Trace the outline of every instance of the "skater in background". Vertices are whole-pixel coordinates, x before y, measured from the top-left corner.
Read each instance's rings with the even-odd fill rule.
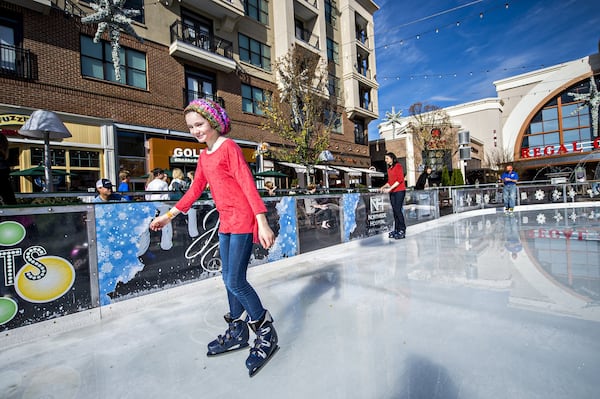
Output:
[[[389,151],[385,156],[385,161],[388,167],[388,180],[386,184],[380,188],[380,192],[389,194],[394,217],[394,230],[389,233],[389,238],[400,239],[405,239],[406,226],[403,211],[403,207],[406,189],[403,169],[401,164],[398,163],[396,155]]]
[[[432,171],[431,167],[426,167],[426,168],[423,172],[419,177],[415,186],[415,190],[423,190],[427,188],[432,187],[432,185],[430,181],[430,177],[432,173]]]
[[[517,191],[516,188],[516,184],[518,181],[518,174],[513,170],[513,166],[511,164],[507,164],[505,172],[504,171],[501,176],[501,181],[503,184],[503,194],[504,210],[505,214],[512,213],[514,209],[516,202]]]
[[[174,217],[183,212],[187,212],[209,183],[214,202],[220,216],[219,235],[219,245],[222,264],[222,276],[226,287],[229,306],[229,313],[224,316],[229,328],[224,333],[208,344],[208,357],[248,347],[249,327],[255,332],[256,338],[245,363],[252,377],[278,349],[278,340],[271,315],[263,306],[258,295],[246,278],[247,269],[254,242],[259,242],[266,250],[273,245],[275,238],[265,215],[267,209],[256,188],[253,177],[240,148],[234,141],[225,137],[230,130],[230,120],[226,113],[217,103],[204,99],[198,99],[192,101],[184,110],[186,122],[191,134],[198,141],[207,145],[207,149],[200,154],[193,182],[186,194],[165,214],[154,219],[150,226],[151,230],[158,230],[169,224]]]
[[[183,171],[179,168],[174,168],[172,171],[172,179],[169,185],[169,190],[174,192],[170,194],[170,200],[177,200],[181,198],[188,187],[188,183],[184,180],[184,176]]]

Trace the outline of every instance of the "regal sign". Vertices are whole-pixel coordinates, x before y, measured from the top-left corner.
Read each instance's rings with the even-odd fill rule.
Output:
[[[575,141],[569,144],[566,143],[558,145],[549,145],[541,147],[533,147],[521,148],[521,158],[535,158],[572,153],[580,152],[584,151],[582,143]],[[592,143],[593,149],[600,149],[600,137],[597,137]]]

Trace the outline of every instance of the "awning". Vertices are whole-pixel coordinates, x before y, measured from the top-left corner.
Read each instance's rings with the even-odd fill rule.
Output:
[[[347,173],[351,176],[361,176],[362,174],[362,172],[356,169],[342,166],[334,166],[334,168]]]
[[[325,170],[329,172],[335,172],[337,173],[338,171],[332,167],[325,165],[314,165],[314,168],[322,170]]]
[[[357,170],[370,175],[374,177],[384,177],[385,175],[385,174],[376,170],[361,168],[354,168]]]
[[[296,173],[306,173],[306,167],[303,165],[298,164],[289,162],[277,162],[281,165],[282,165],[295,169]]]

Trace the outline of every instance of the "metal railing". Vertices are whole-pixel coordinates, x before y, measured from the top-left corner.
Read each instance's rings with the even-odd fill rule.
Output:
[[[197,29],[192,25],[186,24],[181,21],[176,21],[171,25],[170,29],[171,43],[178,40],[192,45],[201,49],[224,57],[229,59],[233,59],[233,43],[217,36],[209,35],[204,32]]]
[[[4,44],[0,44],[0,75],[14,77],[22,79],[33,79],[33,73],[31,50]]]

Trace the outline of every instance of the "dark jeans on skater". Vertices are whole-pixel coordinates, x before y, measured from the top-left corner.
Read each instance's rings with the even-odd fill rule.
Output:
[[[219,233],[220,254],[222,262],[222,275],[227,291],[230,313],[233,319],[239,318],[245,309],[253,321],[259,320],[263,315],[265,311],[256,292],[247,280],[247,269],[253,245],[253,234],[231,234]]]
[[[403,208],[405,196],[405,191],[392,192],[389,194],[390,198],[390,202],[392,207],[394,219],[394,231],[399,232],[406,232],[406,226],[404,217],[403,212]]]

